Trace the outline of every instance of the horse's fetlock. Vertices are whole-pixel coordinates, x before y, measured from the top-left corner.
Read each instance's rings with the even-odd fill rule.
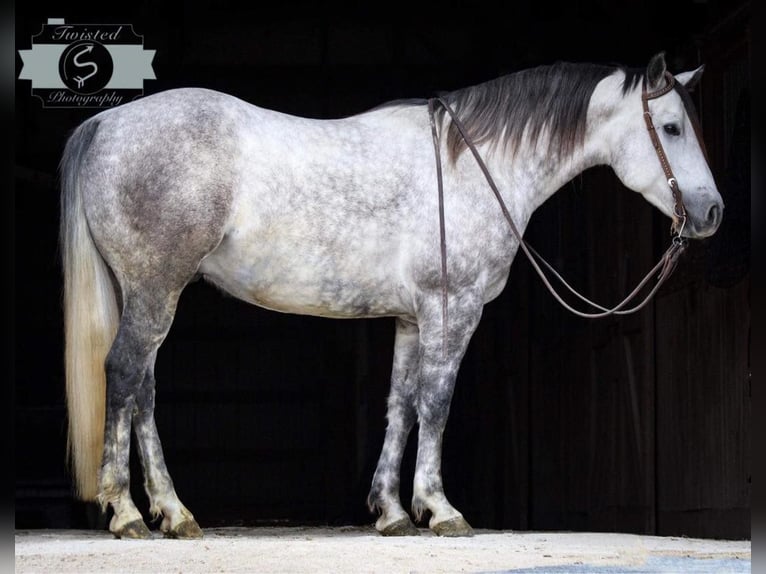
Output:
[[[98,505],[101,513],[106,513],[110,501],[104,493],[101,492],[96,495],[96,502]]]
[[[414,497],[411,504],[412,512],[416,522],[421,522],[428,511],[428,508],[426,504],[422,499],[418,497]]]
[[[149,511],[152,522],[155,522],[164,516],[162,508],[155,502],[151,500]]]
[[[105,510],[108,504],[113,504],[118,502],[123,493],[126,491],[126,487],[112,477],[111,474],[102,476],[100,490],[99,494],[97,496],[97,501],[103,510]]]

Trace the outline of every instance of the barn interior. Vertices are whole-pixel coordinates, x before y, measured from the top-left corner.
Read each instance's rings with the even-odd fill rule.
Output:
[[[26,49],[50,16],[74,23],[128,23],[156,53],[153,63],[156,79],[144,81],[145,95],[185,85],[221,90],[260,106],[311,118],[334,118],[358,113],[392,99],[425,97],[558,60],[645,66],[653,54],[665,50],[670,71],[679,72],[706,65],[702,83],[693,95],[702,122],[710,163],[727,208],[721,228],[713,238],[693,242],[674,275],[645,310],[635,315],[588,321],[569,315],[546,293],[526,261],[518,256],[503,294],[488,305],[461,367],[445,436],[443,475],[447,494],[474,527],[491,529],[609,531],[716,538],[749,538],[751,489],[750,124],[751,2],[704,0],[592,0],[496,3],[368,3],[354,8],[331,2],[240,3],[224,0],[194,2],[137,0],[98,4],[37,2],[16,4],[15,49]],[[354,525],[374,522],[365,501],[383,439],[394,330],[393,319],[335,320],[280,314],[250,306],[197,281],[184,291],[172,329],[157,359],[157,423],[176,490],[202,526]],[[74,500],[66,462],[66,413],[64,408],[62,286],[57,242],[59,210],[57,167],[67,134],[98,109],[44,108],[26,80],[15,80],[14,292],[15,527],[20,528],[104,528],[107,520],[94,505]],[[608,304],[618,301],[651,267],[668,245],[668,220],[623,186],[609,168],[591,168],[537,210],[525,235],[577,287]],[[402,500],[411,499],[415,433],[402,464]],[[132,465],[134,499],[150,521],[136,457]]]

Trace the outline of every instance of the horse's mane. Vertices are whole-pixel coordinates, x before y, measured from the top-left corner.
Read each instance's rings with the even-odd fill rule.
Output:
[[[477,144],[488,141],[509,148],[514,155],[526,131],[531,141],[537,141],[544,128],[548,130],[547,147],[549,153],[556,153],[560,156],[569,154],[583,142],[588,105],[596,85],[603,79],[619,70],[625,71],[626,76],[623,86],[623,95],[635,88],[643,78],[644,70],[630,70],[615,66],[587,64],[557,63],[512,73],[481,84],[460,89],[443,95],[462,121],[470,138]],[[455,161],[466,145],[454,124],[450,124],[447,137],[450,160]],[[442,107],[437,107],[439,124],[446,113]]]

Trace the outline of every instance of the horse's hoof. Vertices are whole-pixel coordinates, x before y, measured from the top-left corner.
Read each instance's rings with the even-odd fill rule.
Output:
[[[138,519],[128,523],[117,531],[113,532],[116,538],[121,539],[147,539],[151,538],[151,532],[141,519]]]
[[[164,532],[165,538],[178,539],[201,539],[203,536],[203,532],[195,520],[191,519],[192,520],[186,520],[180,523],[174,528]]]
[[[433,525],[432,524],[431,529],[437,536],[449,537],[471,537],[475,534],[472,528],[462,516],[459,516]]]
[[[383,530],[379,531],[382,536],[420,536],[420,531],[415,526],[409,517],[405,517],[385,527]]]

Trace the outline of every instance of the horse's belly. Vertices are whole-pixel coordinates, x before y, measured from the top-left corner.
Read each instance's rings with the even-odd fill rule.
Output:
[[[295,246],[268,247],[262,244],[257,253],[234,249],[229,245],[223,245],[202,261],[199,271],[205,278],[237,298],[262,307],[282,312],[340,318],[389,316],[407,314],[403,289],[390,271],[391,267],[375,261],[373,257],[366,258],[347,253],[327,254],[304,245],[302,249]]]

